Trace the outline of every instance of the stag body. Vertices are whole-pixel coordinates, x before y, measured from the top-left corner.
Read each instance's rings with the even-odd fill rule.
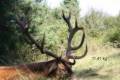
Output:
[[[20,75],[27,76],[28,80],[36,80],[37,78],[44,77],[58,77],[58,79],[57,80],[64,76],[68,76],[67,77],[72,75],[72,65],[74,65],[76,59],[80,59],[86,56],[87,52],[87,45],[86,45],[84,53],[80,56],[71,55],[72,52],[76,50],[77,50],[82,47],[83,44],[85,39],[85,35],[84,28],[82,27],[78,27],[77,19],[76,18],[75,25],[74,27],[73,27],[70,21],[71,17],[71,14],[68,15],[70,16],[65,16],[64,12],[63,11],[63,16],[62,16],[64,20],[67,24],[68,28],[68,33],[67,46],[65,53],[65,55],[60,57],[55,54],[46,48],[45,49],[44,43],[45,45],[45,36],[44,34],[43,39],[40,44],[31,36],[28,29],[29,29],[28,22],[29,24],[29,21],[22,19],[24,18],[20,19],[20,17],[18,17],[16,18],[16,22],[19,26],[24,35],[28,38],[31,43],[35,45],[40,51],[43,55],[44,54],[48,55],[54,58],[56,59],[54,59],[49,61],[36,63],[26,64],[19,65],[15,66],[7,67],[0,67],[0,80],[18,80],[20,79],[18,78],[22,76]],[[82,39],[78,41],[80,41],[80,42],[77,46],[73,47],[72,45],[71,47],[73,37],[78,31],[82,31],[83,32],[82,37]],[[73,59],[73,62],[70,62],[69,59]]]
[[[59,79],[63,77],[63,76],[71,76],[72,72],[71,67],[69,65],[65,65],[67,64],[67,62],[61,63],[58,59],[54,59],[46,62],[41,62],[28,64],[24,64],[13,66],[1,66],[0,69],[0,80],[21,80],[23,77],[23,79],[26,78],[29,80],[36,80],[40,78],[41,77],[49,77],[47,78],[52,77]],[[68,69],[67,70],[67,71],[64,70]],[[57,76],[60,75],[62,76]],[[69,72],[69,75],[68,74]]]

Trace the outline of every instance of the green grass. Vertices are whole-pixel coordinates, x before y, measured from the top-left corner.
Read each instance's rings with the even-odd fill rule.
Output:
[[[84,58],[76,62],[78,63],[73,67],[74,73],[76,77],[74,77],[78,80],[120,80],[120,49],[116,48],[113,48],[109,46],[103,46],[95,43],[91,44],[90,42],[89,46],[88,55]]]

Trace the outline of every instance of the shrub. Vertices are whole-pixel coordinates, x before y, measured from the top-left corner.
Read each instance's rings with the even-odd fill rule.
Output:
[[[120,44],[120,28],[115,27],[113,28],[112,28],[106,31],[106,33],[104,37],[103,38],[103,42],[104,42],[107,43],[105,42],[115,43],[111,46],[118,45]]]

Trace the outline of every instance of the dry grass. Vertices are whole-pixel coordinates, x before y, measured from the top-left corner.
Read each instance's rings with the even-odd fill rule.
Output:
[[[120,57],[120,49],[118,48],[113,48],[109,46],[106,46],[105,44],[105,46],[98,44],[94,41],[91,41],[89,44],[89,46],[88,55],[84,58],[76,62],[78,63],[74,66],[74,69],[73,67],[76,77],[73,79],[76,80],[120,80],[120,59],[119,61]]]

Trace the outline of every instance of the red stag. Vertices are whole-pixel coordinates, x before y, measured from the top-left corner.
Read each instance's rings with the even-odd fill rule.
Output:
[[[69,16],[65,16],[64,12],[63,11],[63,16],[62,16],[64,20],[67,24],[68,28],[68,37],[67,41],[68,41],[67,45],[67,49],[64,56],[59,57],[55,54],[46,48],[44,47],[45,39],[45,34],[42,41],[41,40],[41,44],[38,44],[36,40],[35,42],[35,39],[30,35],[28,30],[29,28],[27,21],[20,19],[17,17],[16,21],[24,35],[26,35],[28,38],[32,43],[33,44],[39,49],[41,53],[48,55],[55,58],[55,59],[49,61],[34,63],[28,64],[24,64],[13,66],[1,66],[0,69],[0,80],[22,80],[20,79],[27,80],[25,79],[30,80],[37,80],[38,78],[45,77],[50,78],[48,77],[52,78],[50,77],[57,77],[55,78],[60,79],[64,77],[71,77],[73,72],[72,69],[72,65],[76,64],[75,59],[80,59],[86,56],[87,52],[87,46],[86,44],[85,50],[83,54],[84,55],[79,56],[75,56],[71,55],[72,52],[79,49],[83,44],[85,39],[85,35],[84,28],[82,27],[78,27],[77,19],[75,22],[75,27],[73,27],[70,21],[71,17],[71,15],[69,12]],[[76,32],[79,32],[77,31],[81,31],[83,32],[82,36],[82,40],[79,41],[81,41],[79,45],[75,47],[72,47],[71,45],[73,36],[74,36]],[[70,59],[73,59],[73,62],[70,62]]]

